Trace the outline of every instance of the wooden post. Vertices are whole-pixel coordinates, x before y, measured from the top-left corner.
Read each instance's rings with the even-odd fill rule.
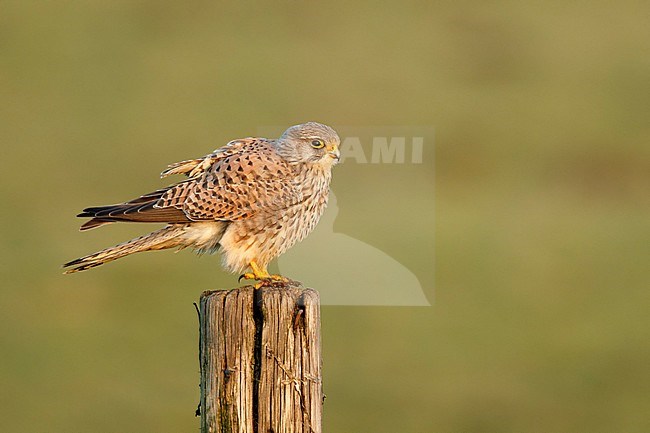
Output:
[[[208,291],[201,294],[200,307],[201,433],[207,433],[321,433],[322,399],[319,296],[317,291],[292,283],[256,289],[250,286],[230,290]]]

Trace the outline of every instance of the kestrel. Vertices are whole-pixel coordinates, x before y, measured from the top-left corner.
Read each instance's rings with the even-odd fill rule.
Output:
[[[239,273],[251,269],[241,277],[258,280],[287,280],[278,275],[270,275],[267,270],[268,263],[312,232],[327,204],[332,167],[340,160],[340,139],[333,129],[320,123],[310,122],[288,128],[278,139],[248,138],[234,140],[204,157],[171,164],[161,173],[161,177],[177,174],[187,175],[188,179],[121,204],[86,208],[77,216],[92,218],[81,226],[80,230],[90,229],[114,222],[134,222],[167,223],[164,228],[145,235],[72,261],[63,265],[68,273],[86,270],[137,252],[175,248],[181,249],[189,247],[201,253],[221,252],[223,265],[228,271]]]

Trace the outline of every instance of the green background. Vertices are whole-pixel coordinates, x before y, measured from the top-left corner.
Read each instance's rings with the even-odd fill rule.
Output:
[[[198,398],[197,323],[192,303],[204,289],[235,286],[235,278],[219,270],[219,258],[168,252],[135,256],[87,273],[61,276],[60,263],[144,232],[143,226],[116,226],[79,234],[74,216],[83,206],[118,202],[165,185],[156,175],[169,162],[202,155],[232,139],[252,134],[263,125],[290,125],[311,119],[334,125],[431,126],[436,130],[435,157],[428,147],[421,166],[344,164],[336,168],[334,183],[340,211],[334,229],[388,252],[417,275],[433,307],[323,307],[324,384],[327,396],[323,429],[328,432],[650,432],[650,320],[649,315],[650,197],[650,34],[648,2],[511,2],[395,2],[29,1],[0,2],[0,125],[1,157],[0,428],[3,432],[198,432],[194,411]],[[374,269],[359,269],[359,280]]]

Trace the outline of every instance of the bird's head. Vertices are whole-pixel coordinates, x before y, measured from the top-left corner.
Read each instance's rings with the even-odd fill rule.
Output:
[[[318,164],[330,167],[339,162],[340,156],[340,139],[338,135],[331,127],[315,122],[309,122],[302,124],[293,126],[287,129],[276,142],[276,147],[279,154],[290,163],[307,163]]]

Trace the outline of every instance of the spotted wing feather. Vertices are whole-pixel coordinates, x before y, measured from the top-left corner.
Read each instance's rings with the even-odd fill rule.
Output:
[[[259,142],[267,140],[249,137],[248,138],[233,140],[221,147],[216,149],[211,153],[201,158],[186,160],[171,164],[160,174],[161,178],[167,177],[171,175],[182,174],[191,177],[199,175],[219,160],[231,155],[241,152],[243,148],[254,146]]]
[[[248,138],[233,141],[202,158],[183,161],[171,165],[162,173],[163,177],[173,174],[185,174],[190,178],[166,188],[157,190],[121,204],[87,208],[77,216],[93,218],[81,226],[82,231],[117,221],[183,223],[194,221],[218,220],[231,221],[247,218],[262,210],[280,210],[303,200],[301,188],[286,179],[292,179],[290,166],[275,153],[271,141],[260,138]]]
[[[194,221],[207,220],[225,220],[232,221],[247,218],[263,210],[280,210],[302,200],[301,188],[286,179],[292,179],[291,167],[274,152],[271,141],[250,138],[231,142],[223,148],[216,151],[202,160],[212,162],[207,168],[195,174],[191,181],[181,183],[169,188],[160,198],[154,207],[160,209],[173,208],[182,210],[188,218]],[[204,164],[197,162],[191,171],[188,164],[184,169],[189,174]]]

